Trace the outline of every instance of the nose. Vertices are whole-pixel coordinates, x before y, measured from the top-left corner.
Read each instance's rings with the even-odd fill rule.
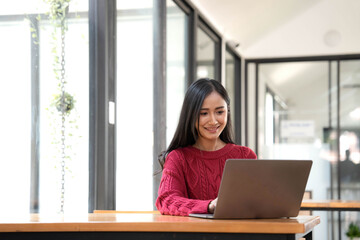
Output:
[[[210,114],[210,118],[208,124],[211,125],[216,125],[217,124],[217,120],[215,114]]]

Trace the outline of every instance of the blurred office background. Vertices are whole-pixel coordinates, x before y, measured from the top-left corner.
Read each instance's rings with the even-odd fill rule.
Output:
[[[91,212],[96,209],[139,210],[153,210],[161,174],[153,175],[158,171],[157,156],[169,143],[176,127],[184,94],[189,84],[201,77],[215,78],[223,83],[230,95],[234,136],[237,144],[246,145],[254,149],[260,158],[299,159],[312,159],[314,163],[306,190],[310,198],[319,200],[328,199],[360,200],[360,74],[360,26],[360,1],[322,0],[291,1],[285,0],[260,1],[240,0],[114,0],[100,1],[71,0],[68,8],[67,19],[68,27],[64,41],[66,90],[73,98],[74,108],[67,118],[65,126],[65,145],[60,142],[61,117],[54,107],[54,100],[59,92],[59,82],[54,75],[53,43],[60,38],[52,35],[53,27],[48,18],[49,4],[41,0],[17,0],[0,2],[0,74],[2,111],[0,121],[0,144],[2,153],[0,163],[0,209],[3,214],[11,213],[24,214],[31,212],[56,213],[61,212],[61,200],[64,213],[78,213]],[[345,233],[350,222],[360,224],[359,212],[314,212],[312,214],[321,216],[321,223],[315,230],[314,239],[346,239]],[[65,168],[61,152],[64,146],[66,154]]]

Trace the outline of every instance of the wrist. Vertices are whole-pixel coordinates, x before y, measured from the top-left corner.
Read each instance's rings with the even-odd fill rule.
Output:
[[[213,213],[214,211],[214,207],[212,203],[214,202],[212,201],[210,201],[208,205],[207,209],[209,213]]]

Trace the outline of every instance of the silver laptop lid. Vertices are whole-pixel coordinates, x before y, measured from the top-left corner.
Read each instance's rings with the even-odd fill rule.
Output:
[[[226,162],[219,190],[217,206],[214,213],[214,218],[267,218],[294,217],[298,215],[312,164],[312,160],[259,160],[229,159]]]

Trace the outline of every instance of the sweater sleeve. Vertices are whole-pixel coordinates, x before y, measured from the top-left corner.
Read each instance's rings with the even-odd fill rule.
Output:
[[[158,197],[156,201],[156,206],[161,214],[170,215],[174,215],[187,216],[191,213],[207,213],[208,204],[209,204],[211,200],[207,200],[191,199],[188,198],[188,193],[185,181],[184,172],[179,155],[176,151],[172,151],[167,157],[163,172],[162,177],[160,184],[158,193]]]

